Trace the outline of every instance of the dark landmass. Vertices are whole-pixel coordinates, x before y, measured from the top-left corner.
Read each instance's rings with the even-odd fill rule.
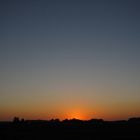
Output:
[[[104,121],[101,119],[94,119],[86,121],[78,120],[76,119],[59,121],[59,119],[53,119],[49,121],[39,120],[25,120],[23,119],[19,120],[19,118],[15,117],[13,121],[14,122],[0,122],[0,140],[49,140],[56,139],[75,140],[73,139],[80,140],[100,140],[104,139],[111,140],[140,140],[140,118],[132,118],[126,121],[127,120],[113,121]]]

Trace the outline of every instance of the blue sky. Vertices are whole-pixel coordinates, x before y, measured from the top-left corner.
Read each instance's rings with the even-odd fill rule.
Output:
[[[106,119],[110,119],[125,118],[133,115],[138,116],[140,111],[138,107],[140,98],[140,46],[140,8],[139,10],[140,2],[137,0],[125,0],[87,1],[32,1],[33,0],[25,1],[15,1],[1,0],[0,3],[0,64],[0,84],[0,110],[2,115],[1,120],[8,119],[16,114],[27,118],[35,118],[37,114],[45,113],[40,118],[58,117],[63,118],[67,116],[63,115],[69,110],[76,108],[87,108],[83,111],[88,117],[86,118],[98,117],[102,117]],[[45,107],[45,111],[42,111],[41,107]],[[34,111],[37,105],[37,111]]]

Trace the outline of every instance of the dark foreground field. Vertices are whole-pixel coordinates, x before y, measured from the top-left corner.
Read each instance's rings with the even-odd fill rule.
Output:
[[[0,125],[0,140],[50,140],[54,139],[77,140],[90,140],[88,139],[95,140],[100,140],[104,139],[111,140],[140,140],[140,119],[138,118],[133,118],[135,119],[130,119],[127,121],[122,121],[106,122],[108,121],[98,120],[94,119],[89,121],[82,121],[74,119],[72,120],[67,120],[60,122],[59,120],[43,121],[39,120],[33,121],[25,121],[5,122],[1,122]]]

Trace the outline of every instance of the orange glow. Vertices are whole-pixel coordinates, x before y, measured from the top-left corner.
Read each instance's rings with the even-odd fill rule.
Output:
[[[70,111],[68,116],[66,117],[69,119],[74,119],[72,118],[83,120],[87,119],[87,117],[86,117],[84,112],[80,110],[76,109],[78,110],[75,109],[75,110]]]

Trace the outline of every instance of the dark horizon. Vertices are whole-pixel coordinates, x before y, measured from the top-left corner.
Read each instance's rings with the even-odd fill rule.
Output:
[[[136,120],[140,120],[140,116],[138,117],[133,116],[133,117],[128,118],[124,119],[110,120],[105,120],[102,118],[93,118],[82,120],[83,119],[73,118],[69,118],[61,119],[57,118],[45,119],[38,119],[40,118],[32,119],[28,119],[21,117],[15,116],[10,120],[6,120],[0,121],[1,122],[19,122],[19,123],[24,121],[24,122],[28,121],[26,122],[31,121],[39,121],[46,122],[44,121],[49,122],[54,122],[52,121],[56,122],[54,121],[58,122],[57,121],[59,122],[70,121],[74,120],[86,122],[87,121],[94,121],[109,122],[124,121]]]
[[[32,140],[45,139],[49,139],[54,140],[52,139],[77,140],[77,139],[84,140],[92,140],[90,139],[99,140],[119,140],[139,140],[140,138],[140,118],[132,118],[126,121],[120,120],[122,121],[104,121],[100,119],[95,119],[87,121],[83,121],[75,119],[69,120],[65,120],[60,122],[59,120],[41,121],[43,120],[27,120],[27,121],[22,119],[20,122],[18,118],[14,118],[13,122],[0,122],[0,136],[1,140],[7,140],[12,139],[17,140],[21,139],[23,140],[27,140],[34,139]]]

